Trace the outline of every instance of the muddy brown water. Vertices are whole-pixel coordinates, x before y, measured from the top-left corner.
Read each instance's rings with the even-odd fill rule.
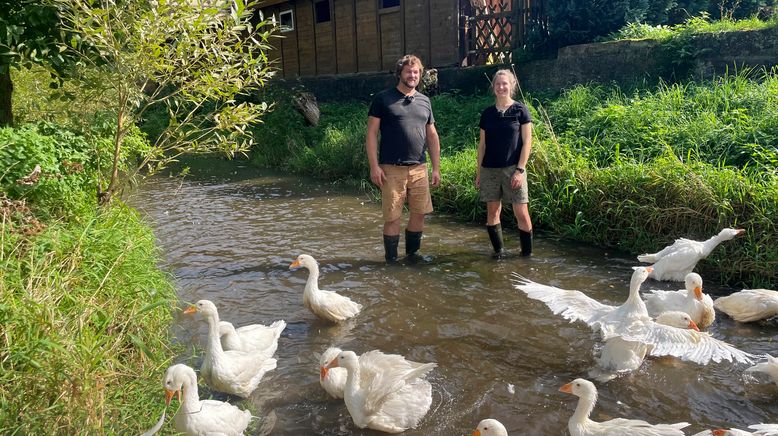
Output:
[[[406,435],[469,435],[481,418],[493,417],[504,423],[511,435],[564,435],[578,398],[557,391],[560,386],[589,372],[598,337],[581,323],[572,324],[552,314],[542,303],[530,300],[511,286],[510,275],[514,270],[538,282],[581,291],[601,301],[618,305],[626,299],[631,269],[638,262],[627,254],[537,235],[533,258],[512,257],[493,261],[484,227],[464,224],[442,214],[429,217],[422,246],[425,261],[387,266],[383,261],[380,206],[364,194],[318,181],[255,168],[246,164],[215,159],[189,160],[192,171],[185,179],[157,176],[146,181],[130,200],[149,220],[164,252],[164,267],[174,275],[181,301],[214,300],[222,318],[237,326],[283,319],[289,324],[279,340],[277,369],[267,374],[248,401],[210,392],[201,384],[201,394],[249,408],[260,419],[252,426],[252,434],[293,435],[371,435],[380,433],[355,428],[343,402],[329,398],[318,383],[317,355],[331,345],[361,353],[372,349],[401,354],[412,360],[439,364],[429,377],[433,387],[433,406],[419,427]],[[607,383],[597,383],[600,398],[591,417],[597,421],[620,417],[643,419],[653,423],[691,422],[686,434],[713,427],[740,427],[763,422],[778,422],[778,388],[764,377],[743,374],[744,366],[726,362],[704,366],[665,359],[648,359],[638,371]],[[311,254],[321,264],[320,288],[344,293],[365,306],[353,322],[333,326],[318,320],[301,305],[307,270],[290,271],[288,265],[301,253]],[[718,314],[710,333],[748,352],[776,354],[777,324],[743,325]],[[174,360],[199,368],[207,331],[203,322],[177,312],[171,334],[188,352]],[[643,289],[681,289],[683,284],[647,281]],[[508,249],[518,250],[516,229],[505,232]],[[710,283],[704,289],[715,296],[733,291]]]

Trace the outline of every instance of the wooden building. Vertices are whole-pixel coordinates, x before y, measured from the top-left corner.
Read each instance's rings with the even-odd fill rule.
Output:
[[[542,0],[263,0],[259,5],[263,18],[275,21],[280,29],[272,42],[273,48],[267,55],[274,60],[283,77],[328,75],[364,72],[391,71],[397,59],[406,54],[416,54],[427,67],[457,66],[509,61],[512,47],[521,47],[526,22],[542,17]]]
[[[275,61],[285,77],[364,72],[389,71],[400,56],[409,53],[419,56],[427,67],[455,66],[459,60],[459,5],[457,0],[265,0],[260,7],[265,18],[274,17],[280,28],[279,37],[273,40],[274,49],[267,54]]]

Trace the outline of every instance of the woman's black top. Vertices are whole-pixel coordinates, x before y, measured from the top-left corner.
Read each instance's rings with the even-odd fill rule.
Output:
[[[531,116],[527,107],[519,102],[515,102],[503,112],[498,111],[494,105],[488,107],[482,112],[480,120],[479,127],[485,131],[485,146],[484,155],[481,166],[488,168],[501,168],[518,164],[520,154],[522,148],[521,125],[531,122]]]

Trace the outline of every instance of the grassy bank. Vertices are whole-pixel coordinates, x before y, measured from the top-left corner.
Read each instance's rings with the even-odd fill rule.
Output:
[[[720,246],[702,266],[709,276],[718,272],[720,281],[751,286],[775,286],[778,281],[778,239],[774,221],[778,213],[778,112],[778,74],[745,72],[707,83],[661,84],[652,89],[627,90],[597,85],[579,86],[552,97],[525,96],[535,119],[535,143],[530,165],[531,211],[537,228],[576,240],[617,247],[635,254],[657,250],[680,236],[706,240],[727,225],[748,229],[746,237]],[[369,187],[363,147],[367,104],[324,104],[319,127],[305,127],[301,116],[283,102],[256,132],[258,146],[253,159],[260,165],[281,166],[305,174],[323,174],[327,179],[356,180]],[[493,102],[491,97],[442,96],[433,99],[438,130],[442,139],[442,186],[433,193],[437,209],[477,223],[483,221],[486,214],[473,185],[478,112]]]
[[[101,139],[83,137],[51,125],[27,126],[16,129],[0,129],[0,161],[5,169],[0,180],[0,335],[0,434],[24,434],[138,433],[153,424],[163,406],[159,379],[173,352],[169,349],[168,330],[174,291],[169,277],[158,269],[159,254],[151,231],[133,210],[120,204],[98,210],[95,193],[96,162],[102,152]],[[39,179],[27,185],[19,182],[37,164],[43,168]]]

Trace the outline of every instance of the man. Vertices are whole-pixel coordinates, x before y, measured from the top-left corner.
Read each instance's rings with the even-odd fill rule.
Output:
[[[423,65],[418,57],[407,55],[398,60],[395,71],[398,81],[397,86],[377,93],[372,102],[368,115],[366,149],[370,167],[371,181],[381,188],[384,224],[383,230],[385,257],[388,262],[397,261],[402,210],[407,197],[410,214],[405,232],[405,251],[407,256],[413,256],[420,248],[425,216],[433,211],[425,155],[428,148],[432,169],[432,187],[440,184],[440,145],[430,101],[426,96],[416,91],[423,72]],[[378,148],[378,136],[379,130],[381,139]]]

